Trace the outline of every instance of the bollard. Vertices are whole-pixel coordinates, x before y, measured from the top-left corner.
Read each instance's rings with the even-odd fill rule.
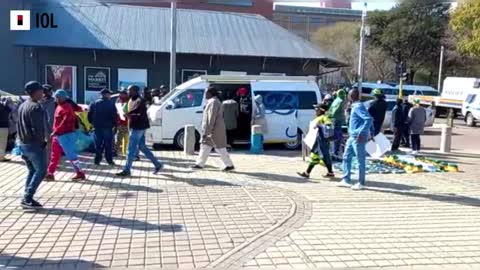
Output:
[[[452,127],[453,127],[454,123],[455,113],[453,109],[449,109],[447,116],[446,122],[447,126]]]
[[[251,131],[251,147],[250,152],[254,154],[258,154],[263,152],[263,135],[262,126],[258,125],[253,125]]]
[[[452,127],[447,126],[443,126],[445,127],[442,127],[441,142],[440,151],[444,153],[449,153],[451,150],[451,141],[452,131]]]
[[[186,125],[184,128],[184,154],[187,155],[194,155],[195,149],[196,136],[195,135],[195,126],[191,125]]]

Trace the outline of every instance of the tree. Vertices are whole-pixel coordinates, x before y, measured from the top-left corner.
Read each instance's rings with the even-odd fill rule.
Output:
[[[343,74],[346,79],[351,82],[356,81],[359,45],[358,39],[360,30],[360,23],[354,22],[338,22],[338,23],[328,26],[320,28],[312,35],[312,41],[320,47],[328,51],[333,54],[343,62],[349,65],[348,67],[343,69]],[[393,78],[394,72],[394,63],[382,52],[376,48],[370,46],[366,46],[365,55],[365,80],[389,80]]]
[[[433,66],[438,60],[441,46],[441,42],[448,24],[448,15],[449,5],[441,0],[405,0],[389,11],[378,11],[372,12],[369,16],[368,23],[371,27],[371,35],[368,40],[371,45],[381,50],[397,63],[405,62],[411,73],[412,82],[416,71],[425,67]]]
[[[458,42],[457,46],[462,53],[472,56],[480,57],[480,0],[465,0],[460,2],[458,6],[452,15],[452,19],[450,23],[455,34]]]

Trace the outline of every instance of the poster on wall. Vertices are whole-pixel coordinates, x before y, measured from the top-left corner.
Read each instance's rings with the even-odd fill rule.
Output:
[[[62,89],[68,92],[69,96],[75,101],[77,101],[77,89],[76,66],[56,65],[45,65],[45,83],[52,85],[54,90]]]
[[[205,70],[197,70],[187,69],[183,69],[182,72],[182,83],[192,79],[203,75],[207,75],[207,71]]]
[[[106,67],[85,67],[84,70],[85,99],[85,104],[90,104],[99,98],[101,90],[105,88],[110,88],[110,68]]]
[[[139,86],[142,91],[144,89],[143,88],[147,86],[147,70],[145,69],[131,69],[119,68],[118,71],[118,89],[124,89],[126,90],[129,85],[135,85]]]

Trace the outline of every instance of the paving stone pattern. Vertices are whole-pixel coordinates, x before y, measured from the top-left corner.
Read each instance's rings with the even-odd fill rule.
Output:
[[[196,268],[225,267],[264,268],[376,268],[406,266],[424,269],[430,266],[480,268],[480,194],[479,173],[470,168],[479,166],[477,159],[469,160],[470,166],[466,172],[450,174],[384,175],[368,175],[369,189],[361,192],[335,187],[336,181],[321,179],[322,168],[315,168],[314,178],[308,181],[296,177],[295,172],[304,168],[306,163],[286,152],[268,152],[264,155],[254,156],[238,152],[232,156],[237,167],[236,173],[221,173],[219,158],[212,158],[206,171],[192,171],[189,167],[194,159],[173,151],[156,152],[166,163],[165,171],[158,175],[152,175],[153,167],[147,161],[135,162],[132,178],[117,178],[113,175],[122,167],[94,166],[90,155],[82,157],[90,181],[82,183],[71,182],[72,170],[65,162],[57,174],[57,182],[43,182],[37,197],[46,207],[41,211],[24,211],[19,208],[26,170],[18,157],[10,163],[0,163],[0,266],[44,268],[135,267]],[[124,160],[116,159],[120,166]]]

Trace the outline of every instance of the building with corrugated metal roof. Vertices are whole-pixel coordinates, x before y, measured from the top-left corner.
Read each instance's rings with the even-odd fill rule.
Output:
[[[0,30],[0,38],[7,41],[0,45],[0,54],[5,55],[8,64],[1,67],[1,73],[8,75],[0,77],[0,88],[19,92],[26,81],[36,80],[53,84],[55,88],[70,88],[72,96],[81,102],[89,99],[105,86],[115,90],[129,83],[135,83],[152,88],[169,84],[170,11],[166,8],[107,4],[102,4],[94,1],[62,0],[31,0],[23,2],[16,0],[7,0],[0,3],[2,16],[10,9],[31,9],[32,29],[28,31],[8,31]],[[177,42],[177,65],[176,76],[178,84],[194,76],[205,74],[238,74],[319,75],[322,68],[337,67],[342,65],[332,55],[259,15],[224,12],[178,9]],[[35,28],[33,24],[37,13],[52,14],[57,28]]]

